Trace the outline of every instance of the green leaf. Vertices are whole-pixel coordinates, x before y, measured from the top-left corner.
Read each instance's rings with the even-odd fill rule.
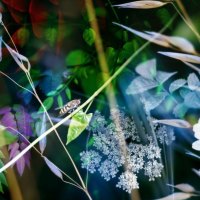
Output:
[[[57,99],[58,105],[59,107],[63,107],[63,101],[61,95],[58,95]]]
[[[78,83],[78,79],[77,80],[75,77],[74,82],[77,86],[79,82]]]
[[[86,52],[82,50],[75,50],[70,53],[68,55],[66,59],[66,64],[70,66],[84,65],[85,64],[89,63],[91,59],[90,60],[90,55]]]
[[[108,47],[106,50],[106,58],[108,65],[110,68],[115,66],[115,65],[117,58],[117,54],[115,49],[111,47]]]
[[[91,137],[88,142],[87,145],[87,147],[91,147],[94,143],[94,139],[95,138]]]
[[[3,155],[2,151],[0,151],[0,159],[1,159],[5,158],[4,153]]]
[[[138,50],[138,45],[136,40],[131,40],[133,41],[126,42],[123,46],[122,50],[120,51],[118,59],[118,63],[122,63],[134,53],[137,48]]]
[[[66,87],[65,92],[69,100],[71,100],[71,92],[69,88],[67,88]]]
[[[49,96],[53,96],[56,95],[57,91],[52,91],[48,93],[47,94],[48,98]]]
[[[0,173],[0,192],[4,193],[3,192],[3,188],[2,185],[3,184],[8,187],[8,186],[4,173]],[[2,161],[0,159],[0,168],[4,166],[2,165],[4,165]]]
[[[91,28],[87,29],[85,29],[83,33],[83,38],[88,45],[91,46],[92,46],[95,40],[95,35],[96,37],[95,31]]]
[[[6,128],[0,125],[0,147],[10,144],[14,143],[17,139],[18,137],[15,135],[14,135],[6,130]]]
[[[46,109],[47,110],[48,110],[52,107],[53,103],[53,97],[49,97],[46,99],[45,100],[43,103],[43,104]],[[38,113],[43,113],[44,111],[43,107],[41,106],[39,109]]]
[[[62,89],[65,85],[64,84],[60,84],[56,89],[56,91],[58,91]]]
[[[65,144],[69,144],[72,141],[76,139],[85,129],[88,125],[92,117],[92,113],[88,114],[86,114],[81,110],[72,117],[70,125],[68,131],[67,139],[67,143]]]

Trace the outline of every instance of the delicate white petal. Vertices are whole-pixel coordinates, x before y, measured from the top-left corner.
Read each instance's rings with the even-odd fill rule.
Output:
[[[193,142],[192,147],[194,149],[198,151],[200,151],[200,140],[196,140],[198,141]]]

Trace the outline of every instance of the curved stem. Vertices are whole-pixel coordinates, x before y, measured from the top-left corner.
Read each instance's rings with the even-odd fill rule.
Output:
[[[75,183],[73,185],[79,188],[79,189],[83,189],[77,182],[68,175],[62,170],[57,166],[56,166],[62,174],[63,174],[69,179],[73,182]],[[13,130],[15,132],[22,137],[30,144],[29,140],[21,133],[17,130],[12,127],[8,126],[5,126],[5,128]],[[42,154],[44,153],[42,153],[35,147],[32,148],[43,158],[45,158],[47,157]],[[62,179],[63,182],[67,182],[65,181]],[[47,159],[49,160],[48,157]],[[52,160],[51,162],[53,163]],[[68,183],[70,183],[69,181]]]
[[[54,130],[59,141],[69,158],[77,174],[83,188],[87,188],[86,187],[78,170],[78,169],[75,164],[70,154],[62,141],[62,140],[59,135],[56,129],[56,127]],[[52,126],[53,128],[54,126],[54,125],[51,119],[51,118],[48,113],[40,98],[37,93],[33,84],[33,82],[29,73],[26,73],[26,75],[32,88],[35,95],[37,99],[41,105],[44,110],[44,111],[47,116],[49,121]]]
[[[20,87],[26,90],[34,95],[37,99],[43,108],[49,120],[51,125],[52,125],[53,128],[54,126],[54,125],[46,109],[38,95],[35,89],[33,82],[31,78],[30,73],[25,71],[25,73],[30,84],[32,88],[34,93],[33,93],[27,89],[23,87],[17,83],[9,77],[10,81],[11,80]],[[80,181],[83,188],[86,189],[86,187],[82,178],[70,154],[63,143],[56,129],[56,127],[54,130],[58,139],[68,156],[75,170]],[[17,48],[9,32],[3,22],[1,22],[2,25],[6,31],[16,51],[17,52],[18,52]],[[20,60],[23,66],[23,63],[21,59]]]
[[[4,72],[0,71],[0,73],[7,77],[7,78],[19,87],[25,90],[30,93],[34,96],[36,95],[28,89],[22,86],[15,81],[6,74]]]
[[[8,30],[4,24],[2,20],[1,23],[1,24],[5,30],[9,37],[16,51],[17,52],[18,52],[17,48]],[[22,62],[22,61],[21,60],[21,62]]]

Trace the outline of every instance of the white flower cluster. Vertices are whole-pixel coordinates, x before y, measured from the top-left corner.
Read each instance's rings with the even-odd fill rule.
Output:
[[[119,176],[119,181],[116,186],[130,193],[132,189],[135,189],[139,187],[137,180],[137,175],[140,171],[144,171],[144,175],[148,176],[149,180],[151,181],[155,180],[156,177],[160,177],[163,166],[161,162],[161,150],[151,137],[147,137],[148,142],[144,144],[140,141],[139,135],[135,124],[133,118],[125,115],[124,112],[120,111],[117,109],[112,109],[111,112],[111,116],[107,123],[103,116],[98,112],[95,113],[88,129],[89,131],[93,133],[93,142],[92,149],[81,153],[82,168],[88,169],[89,172],[93,173],[98,171],[105,180],[108,181],[113,178]],[[155,130],[159,131],[159,138],[160,142],[164,142],[167,137],[167,127],[164,128],[155,126]],[[118,175],[120,167],[125,167],[125,172]],[[169,141],[166,143],[170,143]]]
[[[168,126],[156,124],[154,124],[154,130],[156,133],[156,135],[160,143],[162,144],[166,143],[164,144],[169,145],[175,140],[174,130],[173,128]]]
[[[137,176],[133,173],[129,171],[126,171],[119,176],[119,181],[116,186],[117,187],[121,188],[126,191],[126,192],[131,193],[132,189],[135,188],[133,189],[139,188],[139,186],[137,180]]]

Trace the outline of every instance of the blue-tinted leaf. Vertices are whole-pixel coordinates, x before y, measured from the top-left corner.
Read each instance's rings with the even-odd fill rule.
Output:
[[[161,71],[157,71],[156,81],[157,80],[160,84],[161,82],[161,84],[165,82],[170,78],[178,72],[171,72],[173,73]]]
[[[186,107],[183,103],[181,104],[176,105],[173,111],[173,113],[175,116],[175,117],[179,118],[183,118],[186,113],[188,109],[187,106]]]
[[[63,179],[63,176],[61,172],[57,166],[51,162],[48,158],[44,157],[44,159],[47,165],[54,174],[58,177],[62,179]]]
[[[180,94],[183,99],[184,99],[187,94],[191,92],[192,91],[186,88],[181,88],[180,90]]]
[[[156,74],[156,60],[154,59],[150,59],[152,60],[149,60],[140,64],[136,67],[135,71],[143,77],[147,79],[149,79],[153,80],[155,78]]]
[[[187,82],[188,80],[188,85],[189,89],[194,90],[200,87],[200,82],[196,74],[195,73],[191,73],[188,77]]]
[[[45,132],[47,128],[46,127],[46,122],[47,124],[46,119],[46,115],[47,114],[43,113],[42,119],[36,122],[35,125],[35,129],[37,136],[39,136]],[[46,147],[46,143],[47,143],[46,137],[41,140],[39,142],[40,151],[43,153]]]
[[[192,92],[188,93],[185,97],[184,102],[184,104],[190,108],[200,108],[200,98],[198,94],[194,92]]]
[[[170,85],[169,89],[170,93],[172,93],[182,87],[186,84],[186,80],[184,79],[180,79],[173,81]]]
[[[92,113],[88,114],[85,113],[81,110],[72,117],[68,131],[67,138],[67,143],[65,144],[69,144],[72,141],[76,139],[85,129],[88,125],[92,117]]]
[[[146,91],[154,88],[158,86],[159,84],[159,83],[153,80],[147,79],[140,76],[138,77],[137,77],[131,82],[126,91],[126,92],[129,96],[130,93],[132,95],[142,93]]]
[[[165,99],[167,97],[168,93],[164,92],[161,92],[157,94],[153,95],[151,93],[147,92],[146,92],[142,94],[143,99],[144,97],[145,108],[149,111],[154,109],[160,105]]]

